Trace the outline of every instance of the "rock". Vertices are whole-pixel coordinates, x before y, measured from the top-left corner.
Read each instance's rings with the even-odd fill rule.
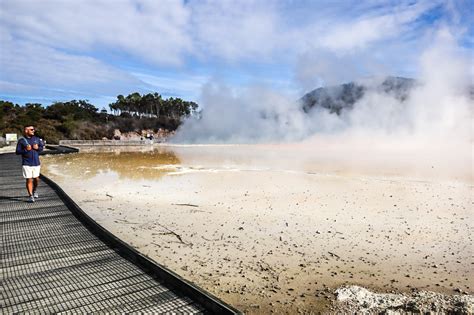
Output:
[[[377,294],[370,291],[364,288],[356,286],[338,288],[335,292],[337,296],[337,301],[344,301],[351,300],[355,302],[360,305],[367,310],[377,308],[389,308],[398,307],[402,305],[406,302],[406,296],[398,296],[394,294]]]
[[[428,313],[432,312],[445,314],[443,313],[469,314],[474,311],[474,296],[470,295],[445,295],[438,293],[427,291],[418,291],[414,290],[410,295],[397,293],[388,294],[386,293],[375,293],[361,287],[355,286],[339,287],[335,292],[337,297],[337,301],[334,306],[338,313],[369,313],[392,314],[421,313]]]

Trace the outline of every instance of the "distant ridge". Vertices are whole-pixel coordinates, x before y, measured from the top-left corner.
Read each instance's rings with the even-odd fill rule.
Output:
[[[343,109],[352,109],[355,103],[361,99],[369,89],[392,95],[403,102],[408,96],[411,90],[416,84],[416,80],[409,78],[389,76],[380,83],[376,83],[372,80],[346,83],[341,85],[318,88],[304,95],[300,100],[304,111],[309,112],[317,108],[323,108],[327,109],[332,113],[340,114]]]

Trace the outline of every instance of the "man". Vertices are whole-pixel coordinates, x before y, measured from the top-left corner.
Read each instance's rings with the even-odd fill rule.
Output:
[[[42,140],[35,136],[35,128],[31,125],[24,126],[24,137],[19,139],[16,149],[16,155],[22,155],[22,164],[23,176],[26,180],[26,186],[29,196],[28,202],[35,202],[35,199],[39,198],[37,191],[40,173],[40,167],[39,152],[43,151],[43,145]]]

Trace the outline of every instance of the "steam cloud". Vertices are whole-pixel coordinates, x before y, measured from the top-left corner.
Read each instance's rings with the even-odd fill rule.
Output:
[[[325,109],[314,109],[306,114],[297,102],[269,89],[258,87],[251,87],[238,94],[220,83],[209,83],[203,90],[201,103],[205,106],[200,120],[189,119],[182,126],[173,140],[179,143],[268,143],[299,142],[307,146],[330,147],[336,144],[345,147],[347,155],[356,146],[368,147],[372,150],[380,149],[386,152],[405,152],[413,157],[441,155],[445,161],[471,168],[473,148],[473,88],[469,71],[472,66],[469,58],[456,44],[455,37],[446,29],[439,31],[432,45],[420,56],[419,63],[420,75],[408,98],[402,101],[394,95],[381,92],[371,87],[376,86],[382,82],[377,79],[366,80],[363,84],[368,87],[364,97],[357,102],[352,110],[343,110],[341,115],[331,114]]]

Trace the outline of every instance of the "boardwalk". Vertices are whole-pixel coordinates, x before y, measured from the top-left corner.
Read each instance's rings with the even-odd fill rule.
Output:
[[[39,191],[40,197],[33,205],[26,202],[25,190],[18,157],[12,154],[2,154],[0,158],[0,204],[1,250],[1,312],[6,314],[22,312],[65,313],[89,313],[93,312],[108,313],[184,313],[188,314],[207,313],[231,314],[237,311],[212,296],[187,282],[138,253],[93,222],[53,183],[47,181],[49,185],[42,182]]]

